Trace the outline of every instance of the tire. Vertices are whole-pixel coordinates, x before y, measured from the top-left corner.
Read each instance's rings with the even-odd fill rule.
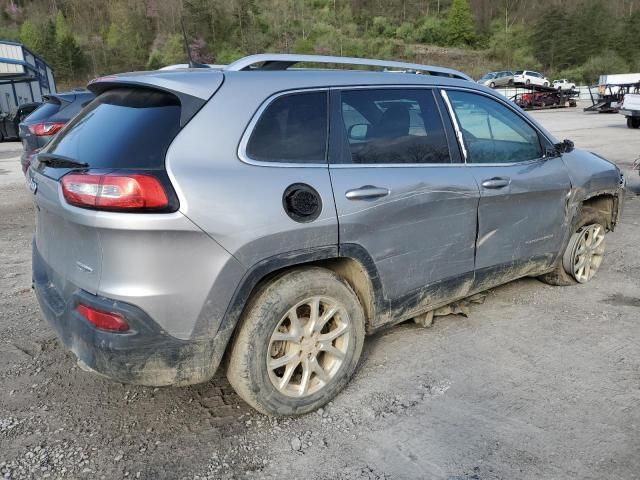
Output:
[[[231,347],[227,368],[227,377],[239,396],[258,411],[271,416],[306,414],[322,406],[334,398],[346,385],[355,371],[362,349],[365,335],[363,310],[355,293],[346,282],[332,271],[317,267],[296,269],[275,278],[265,285],[252,297],[244,311],[239,329]],[[317,321],[322,322],[324,314],[330,314],[324,326],[319,325],[311,336],[311,311],[318,311]]]
[[[491,82],[489,86],[491,87],[489,88],[495,88],[496,86],[495,82]]]
[[[640,117],[627,117],[627,127],[629,128],[636,129],[640,128]]]
[[[543,86],[548,87],[549,85],[549,83],[548,82],[544,82]]]
[[[529,85],[531,83],[530,79],[527,79],[525,82],[526,85]]]
[[[602,250],[599,254],[600,258],[592,274],[587,278],[578,278],[571,268],[577,252],[576,252],[580,239],[591,226],[599,226],[602,230],[602,234],[606,233],[606,229],[607,221],[603,214],[597,210],[590,207],[583,207],[573,233],[561,257],[557,262],[553,271],[538,277],[543,282],[551,285],[562,286],[574,285],[578,283],[585,283],[592,279],[600,266],[604,252],[604,237],[602,240]]]

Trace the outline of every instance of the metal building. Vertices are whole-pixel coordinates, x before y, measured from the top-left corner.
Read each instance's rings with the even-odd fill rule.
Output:
[[[41,102],[43,96],[52,93],[56,93],[56,88],[53,70],[42,58],[35,54],[22,44],[9,41],[0,41],[0,111],[9,113],[19,105],[32,102]]]

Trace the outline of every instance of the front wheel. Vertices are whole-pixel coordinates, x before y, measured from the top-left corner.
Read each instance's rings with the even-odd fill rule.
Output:
[[[531,83],[530,79],[527,79],[525,83],[527,84],[525,85],[529,85]]]
[[[542,281],[551,285],[567,286],[590,281],[598,271],[602,263],[605,250],[605,238],[607,221],[599,211],[590,207],[584,207],[576,226],[576,230],[572,235],[560,260],[556,265],[553,271],[539,277]]]
[[[491,82],[490,84],[490,88],[495,88],[496,86],[495,82]]]
[[[355,293],[345,281],[333,272],[319,267],[297,269],[275,278],[261,289],[251,300],[243,314],[242,323],[233,343],[227,367],[227,377],[239,396],[257,410],[268,415],[297,415],[310,412],[329,402],[348,382],[355,370],[361,353],[365,334],[363,310]]]
[[[602,263],[605,247],[605,235],[606,231],[604,226],[598,223],[594,223],[580,228],[571,238],[562,260],[563,268],[567,272],[579,283],[585,283],[592,279]]]
[[[544,84],[543,84],[546,88],[547,86],[548,88],[549,84],[548,82],[544,82]]]

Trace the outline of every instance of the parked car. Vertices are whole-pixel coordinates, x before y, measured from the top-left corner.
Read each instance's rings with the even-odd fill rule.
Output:
[[[31,103],[26,103],[19,106],[10,113],[4,113],[0,114],[0,141],[13,140],[17,140],[19,137],[19,123],[27,116],[37,108],[41,104],[38,102],[33,102]]]
[[[525,70],[523,71],[518,71],[514,72],[514,80],[513,80],[515,84],[521,84],[530,85],[530,84],[542,86],[549,86],[550,84],[549,80],[542,74],[538,72]]]
[[[552,91],[548,92],[544,92],[530,92],[519,95],[516,99],[516,104],[521,107],[524,108],[547,107],[561,104],[560,93]]]
[[[66,124],[72,118],[79,113],[81,109],[93,100],[95,96],[92,92],[83,89],[63,93],[53,94],[43,96],[43,103],[19,124],[19,133],[23,146],[21,157],[22,172],[26,172],[34,154],[51,140]]]
[[[483,85],[493,88],[500,86],[507,86],[512,85],[514,80],[514,76],[513,72],[509,71],[501,71],[499,72],[490,72],[484,75],[478,82]]]
[[[574,149],[571,141],[560,142],[508,99],[452,69],[395,62],[303,55],[257,55],[241,59],[224,68],[163,71],[115,75],[93,81],[89,87],[98,97],[37,154],[27,176],[36,204],[37,227],[33,248],[33,283],[42,313],[83,367],[119,381],[148,385],[185,385],[209,380],[223,361],[228,379],[241,397],[258,410],[274,416],[307,413],[327,403],[346,385],[356,368],[366,335],[403,321],[422,318],[441,306],[521,277],[534,276],[557,286],[588,282],[600,267],[605,249],[605,233],[614,229],[622,208],[624,179],[618,167],[595,154]],[[421,75],[368,71],[286,69],[299,63],[360,65],[425,73]]]
[[[635,129],[640,128],[640,94],[626,94],[623,99],[618,112],[626,117],[627,127]]]
[[[552,86],[558,90],[565,91],[567,91],[574,90],[576,87],[575,83],[569,81],[569,80],[565,79],[562,79],[558,80],[554,80],[552,85],[554,85]]]

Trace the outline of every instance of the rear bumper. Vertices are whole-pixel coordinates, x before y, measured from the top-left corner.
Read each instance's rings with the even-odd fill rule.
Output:
[[[209,339],[185,340],[178,339],[166,333],[143,311],[134,305],[93,295],[79,288],[71,288],[72,293],[64,298],[54,285],[53,273],[39,253],[34,242],[33,247],[33,285],[44,318],[54,329],[66,347],[74,353],[82,365],[102,375],[117,381],[152,386],[183,385],[205,382],[213,376],[221,360],[226,344],[213,338]],[[114,333],[97,329],[75,310],[79,303],[103,310],[123,314],[130,326],[130,331],[123,333]]]
[[[627,117],[640,117],[640,110],[631,110],[621,109],[620,108],[619,113]]]

